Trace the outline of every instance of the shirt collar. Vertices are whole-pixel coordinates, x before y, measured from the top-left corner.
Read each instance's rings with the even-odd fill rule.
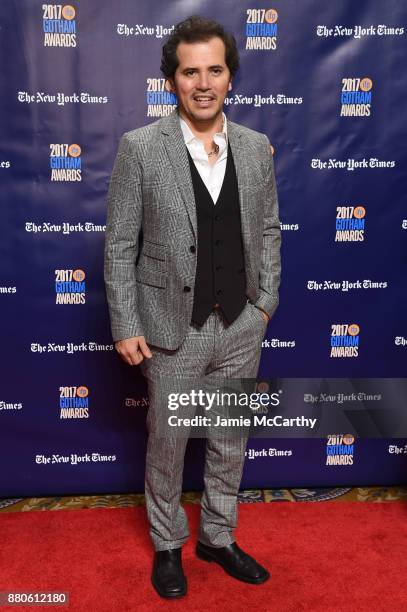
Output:
[[[201,142],[199,138],[193,133],[189,126],[179,113],[180,125],[184,139],[185,144],[189,144],[195,140]],[[220,137],[224,139],[227,144],[227,121],[226,116],[224,112],[222,112],[223,124],[222,131],[215,134],[214,137]]]

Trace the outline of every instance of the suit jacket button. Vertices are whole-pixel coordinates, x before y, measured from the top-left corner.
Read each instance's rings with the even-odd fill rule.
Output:
[[[184,286],[183,291],[185,292],[189,292],[191,291],[191,287],[188,286]]]
[[[216,292],[217,295],[221,295],[222,294],[222,290],[220,289],[219,288]]]
[[[196,251],[196,247],[193,245],[190,246],[190,251],[191,253],[195,253]]]

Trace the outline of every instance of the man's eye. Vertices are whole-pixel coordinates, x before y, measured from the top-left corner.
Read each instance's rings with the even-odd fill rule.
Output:
[[[215,74],[219,74],[221,73],[221,69],[217,68],[213,69],[213,71]]]
[[[191,71],[186,71],[185,75],[186,74],[188,76],[190,76],[194,74],[194,71],[190,70]]]

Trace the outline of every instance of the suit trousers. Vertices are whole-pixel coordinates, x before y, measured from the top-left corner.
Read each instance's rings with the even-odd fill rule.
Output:
[[[191,377],[200,377],[210,385],[218,379],[256,378],[258,372],[262,342],[267,326],[261,310],[248,301],[239,316],[230,325],[226,322],[220,309],[214,309],[201,327],[191,323],[186,336],[180,346],[175,351],[149,345],[153,357],[144,360],[139,366],[148,383],[149,405],[147,417],[147,428],[149,433],[146,458],[145,485],[146,508],[150,526],[150,535],[156,551],[174,549],[183,545],[190,535],[186,514],[180,502],[182,487],[184,458],[188,436],[170,435],[163,436],[161,427],[164,415],[168,415],[168,381],[174,381]],[[237,496],[241,481],[248,435],[247,433],[237,437],[207,434],[206,439],[204,474],[204,490],[201,501],[199,540],[208,546],[221,547],[234,543],[234,530],[237,524]]]

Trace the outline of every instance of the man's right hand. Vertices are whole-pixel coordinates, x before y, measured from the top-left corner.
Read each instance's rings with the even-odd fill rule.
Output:
[[[130,365],[138,365],[142,362],[144,358],[151,358],[152,354],[145,340],[145,336],[137,336],[115,342],[115,348],[124,362]]]

